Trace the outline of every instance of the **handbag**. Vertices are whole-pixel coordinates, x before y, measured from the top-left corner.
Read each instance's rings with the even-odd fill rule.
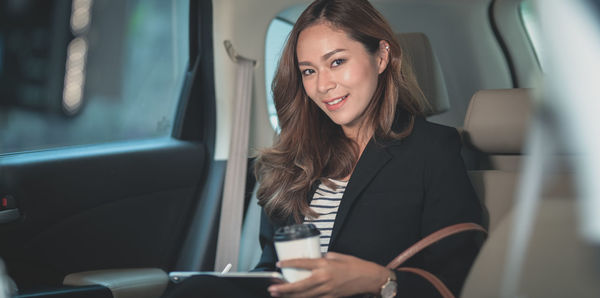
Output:
[[[431,283],[435,287],[442,297],[447,298],[454,298],[454,295],[440,279],[428,271],[419,268],[407,267],[400,267],[404,262],[427,247],[449,236],[466,231],[481,231],[487,234],[487,230],[478,224],[472,223],[459,223],[441,229],[432,233],[414,244],[401,253],[388,264],[386,268],[394,270],[409,272],[419,275]]]

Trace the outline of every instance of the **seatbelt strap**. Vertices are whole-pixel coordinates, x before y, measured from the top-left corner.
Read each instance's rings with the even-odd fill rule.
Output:
[[[229,155],[227,163],[223,191],[215,265],[215,271],[221,271],[231,262],[233,271],[237,271],[243,212],[247,167],[249,133],[250,129],[250,120],[254,67],[256,61],[237,55],[230,41],[225,41],[225,46],[229,55],[237,65],[235,97],[233,104],[234,109],[232,130]]]

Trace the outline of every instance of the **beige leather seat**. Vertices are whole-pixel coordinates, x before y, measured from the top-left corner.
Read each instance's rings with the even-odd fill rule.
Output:
[[[469,173],[474,187],[478,195],[484,202],[488,208],[490,219],[490,233],[493,232],[498,223],[505,217],[512,208],[522,162],[527,157],[523,155],[523,149],[526,138],[533,105],[530,89],[498,89],[496,90],[481,90],[474,94],[469,105],[461,135],[466,148],[471,150]],[[554,181],[544,189],[544,196],[559,197],[569,197],[573,192],[568,173],[556,173],[550,178]]]
[[[490,214],[490,233],[474,265],[462,291],[462,297],[499,297],[507,253],[514,221],[514,198],[518,185],[521,164],[526,157],[522,152],[527,133],[528,122],[532,109],[531,91],[526,89],[480,90],[472,98],[465,120],[463,139],[467,146],[473,148],[476,156],[473,169],[469,173],[478,194],[487,206]],[[598,276],[589,258],[596,252],[579,238],[576,227],[577,219],[575,194],[571,186],[571,175],[564,169],[552,174],[544,189],[534,224],[532,237],[528,241],[528,247],[518,290],[518,295],[522,297],[600,297],[600,288],[597,284]],[[557,156],[556,159],[567,159],[567,156]]]
[[[526,132],[532,104],[527,89],[506,89],[504,90],[485,90],[479,91],[473,95],[466,114],[462,133],[463,141],[470,154],[469,174],[479,198],[483,200],[488,209],[490,222],[490,233],[512,207],[513,201],[522,154],[522,147]]]
[[[482,90],[475,93],[472,98],[466,113],[463,130],[463,141],[475,149],[485,154],[478,161],[477,168],[484,170],[492,170],[515,171],[519,170],[521,155],[532,108],[532,101],[530,97],[531,89],[500,89],[496,90]]]
[[[528,241],[528,247],[522,267],[521,277],[518,287],[518,297],[600,297],[600,278],[597,268],[597,248],[585,243],[579,236],[577,229],[577,220],[576,199],[556,198],[544,198],[540,203],[533,229],[533,233]],[[474,264],[463,288],[461,297],[466,298],[499,297],[501,292],[502,282],[514,220],[514,213],[511,209],[496,225],[495,229],[489,236]]]

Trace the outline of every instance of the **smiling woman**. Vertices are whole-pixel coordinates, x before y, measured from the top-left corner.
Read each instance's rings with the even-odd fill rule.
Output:
[[[310,270],[312,274],[305,279],[288,283],[271,285],[267,290],[272,297],[333,297],[371,294],[393,297],[398,293],[411,297],[430,297],[437,293],[426,281],[411,273],[389,270],[385,265],[413,244],[441,228],[461,222],[483,223],[483,209],[472,188],[460,154],[460,139],[455,129],[427,122],[422,115],[427,105],[410,69],[406,66],[402,50],[389,24],[366,0],[318,0],[310,4],[297,20],[285,45],[273,83],[273,94],[281,131],[273,146],[262,151],[256,159],[255,171],[259,185],[257,197],[263,210],[260,232],[262,255],[255,271],[273,271],[288,267]],[[463,234],[445,240],[427,249],[409,261],[411,267],[421,268],[436,275],[457,295],[482,242],[480,235]],[[320,242],[324,258],[278,260],[274,246],[274,231],[282,226],[299,223],[315,223],[322,228]],[[219,296],[244,294],[251,297],[251,290],[205,277],[196,277],[185,281],[174,296],[201,292]],[[261,297],[268,293],[256,294]]]
[[[374,56],[359,42],[353,40],[342,30],[337,30],[327,23],[323,23],[309,27],[303,31],[298,38],[297,53],[304,89],[313,102],[335,123],[341,126],[347,136],[358,137],[358,128],[362,125],[365,118],[365,110],[370,103],[378,83],[377,77],[386,69],[388,63],[389,45],[386,41],[382,41]],[[317,57],[317,60],[310,59]]]
[[[319,180],[331,185],[325,177],[347,180],[359,157],[372,135],[382,139],[401,138],[411,132],[413,115],[422,115],[426,102],[409,67],[401,68],[402,52],[391,29],[385,20],[367,1],[317,2],[310,5],[300,17],[293,28],[282,54],[279,67],[273,83],[273,92],[281,130],[279,141],[258,159],[257,175],[263,178],[258,196],[268,214],[277,209],[282,217],[293,215],[299,222],[304,214],[315,215],[300,198],[306,197],[311,186]],[[391,129],[398,110],[407,111],[410,115],[396,121],[410,123],[405,127],[398,126],[396,131]],[[286,207],[279,208],[280,201]],[[357,4],[362,10],[354,9]],[[287,185],[282,192],[281,185]],[[266,169],[281,169],[272,171]]]
[[[300,16],[288,38],[272,87],[281,129],[280,136],[273,147],[262,152],[257,161],[256,172],[260,185],[257,196],[264,209],[261,231],[262,257],[256,270],[274,270],[276,258],[273,247],[273,231],[280,226],[293,223],[330,221],[334,228],[323,231],[321,244],[325,243],[326,258],[314,260],[303,259],[280,261],[278,267],[294,267],[312,270],[312,276],[304,280],[288,284],[270,286],[269,290],[272,296],[345,296],[366,293],[394,296],[396,282],[401,293],[418,296],[431,295],[430,289],[412,276],[398,272],[392,274],[383,265],[416,241],[441,227],[459,222],[482,222],[482,208],[474,194],[459,154],[460,144],[455,130],[425,122],[421,116],[427,105],[410,68],[403,65],[403,53],[388,23],[367,1],[314,1]],[[446,241],[445,247],[428,250],[414,265],[437,274],[457,295],[481,243],[480,238],[469,236]],[[342,200],[336,201],[337,215],[328,213],[326,218],[316,212],[324,188],[340,192],[339,185],[335,181],[342,182]],[[461,252],[451,254],[451,247]]]

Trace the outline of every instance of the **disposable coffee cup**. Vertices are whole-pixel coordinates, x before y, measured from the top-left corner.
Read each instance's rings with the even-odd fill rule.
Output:
[[[284,260],[302,258],[321,258],[320,245],[320,231],[312,224],[297,224],[279,228],[275,233],[274,238],[275,249],[279,260]],[[289,282],[295,282],[306,278],[311,275],[311,270],[296,268],[289,268],[282,268],[282,272],[285,279]]]

